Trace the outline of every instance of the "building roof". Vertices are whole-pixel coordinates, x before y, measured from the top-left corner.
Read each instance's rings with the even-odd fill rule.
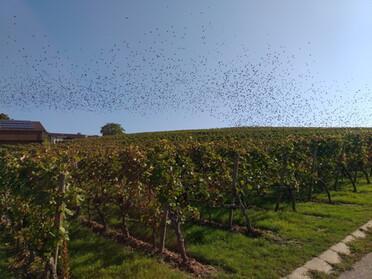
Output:
[[[45,134],[46,130],[40,122],[34,121],[10,120],[0,120],[0,144],[7,144],[30,143],[39,143],[43,142],[45,138]]]
[[[75,134],[59,133],[48,133],[49,136],[52,137],[66,138],[71,139],[76,139],[89,137],[87,135],[79,134]]]
[[[0,130],[5,131],[41,131],[45,132],[46,131],[42,124],[40,122],[34,121],[13,120],[0,120]]]

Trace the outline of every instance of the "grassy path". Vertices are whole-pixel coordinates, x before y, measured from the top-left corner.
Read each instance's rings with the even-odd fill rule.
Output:
[[[132,251],[118,244],[112,242],[91,232],[88,228],[83,227],[73,222],[70,228],[70,241],[69,245],[71,270],[74,278],[85,279],[112,279],[116,278],[137,279],[161,279],[165,278],[176,279],[181,279],[188,278],[189,276],[162,263],[154,257],[148,256],[141,253]]]
[[[290,205],[284,206],[283,210],[277,213],[273,212],[274,205],[269,205],[264,209],[250,210],[249,213],[254,227],[272,231],[278,240],[261,238],[256,239],[248,238],[243,235],[199,226],[191,225],[186,229],[186,238],[189,244],[189,251],[203,261],[209,262],[216,266],[220,267],[223,272],[214,276],[216,278],[251,278],[274,279],[286,275],[292,270],[327,249],[366,222],[372,219],[372,185],[359,185],[360,193],[353,193],[350,185],[345,185],[342,191],[333,192],[334,200],[338,202],[334,204],[315,202],[299,203],[297,212],[292,212]],[[226,210],[216,210],[212,215],[212,219],[218,222],[227,223],[228,217]],[[235,223],[244,225],[244,216],[237,211],[234,219]],[[316,199],[321,200],[326,199],[326,194],[319,194]]]

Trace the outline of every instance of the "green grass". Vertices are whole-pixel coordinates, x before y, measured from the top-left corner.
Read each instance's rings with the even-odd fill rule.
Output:
[[[132,251],[118,244],[112,242],[91,232],[89,229],[72,223],[70,229],[70,238],[69,247],[71,271],[74,278],[85,279],[113,279],[118,278],[135,279],[140,278],[147,279],[161,279],[166,278],[175,279],[188,278],[187,275],[170,267],[154,257],[147,256],[141,253]]]
[[[332,201],[334,202],[355,204],[364,205],[371,205],[372,195],[372,184],[367,184],[363,182],[361,184],[357,184],[357,188],[360,193],[354,193],[351,185],[344,183],[342,189],[337,191],[331,190]],[[327,197],[325,193],[316,195],[316,199],[322,201],[327,201]],[[363,181],[365,180],[359,179]]]
[[[272,201],[262,200],[263,206],[248,210],[253,226],[267,232],[260,238],[251,238],[242,234],[195,224],[188,222],[183,227],[188,252],[203,263],[214,266],[219,271],[211,278],[245,278],[265,279],[278,278],[287,275],[313,257],[318,255],[372,218],[372,199],[371,186],[362,181],[358,186],[360,193],[352,193],[352,186],[346,183],[340,185],[342,189],[338,191],[332,191],[332,198],[337,203],[329,204],[321,201],[326,200],[326,195],[322,193],[315,194],[315,201],[298,203],[296,212],[292,212],[290,204],[283,204],[280,211],[274,213]],[[70,262],[73,278],[186,278],[192,276],[181,272],[164,263],[158,258],[131,251],[123,246],[109,241],[93,233],[88,229],[72,223],[70,229]],[[226,224],[228,219],[228,209],[213,209],[211,212],[213,221]],[[135,223],[131,223],[130,227],[133,234],[148,240],[151,232],[143,227]],[[5,271],[4,247],[0,245],[0,278],[12,278],[2,275]],[[245,225],[242,213],[236,209],[234,216],[234,224]],[[169,229],[167,243],[167,247],[175,247],[175,238],[173,230]],[[110,227],[118,227],[118,220],[110,218]],[[256,197],[252,204],[260,205],[260,200]],[[355,244],[357,250],[363,250],[361,244]],[[206,210],[202,216],[207,219]]]
[[[287,274],[313,257],[318,255],[372,218],[372,197],[370,193],[371,185],[362,184],[358,187],[362,193],[353,193],[351,185],[343,184],[343,190],[333,193],[334,201],[342,195],[348,204],[337,203],[333,204],[314,202],[298,203],[297,212],[292,212],[290,205],[283,205],[282,210],[276,213],[265,204],[264,208],[260,208],[248,211],[254,227],[270,231],[275,237],[249,238],[243,235],[221,230],[189,224],[186,228],[185,233],[189,251],[200,260],[218,267],[221,272],[213,277],[218,278],[278,278]],[[212,220],[226,224],[228,219],[228,210],[217,209],[212,211]],[[244,225],[244,218],[240,211],[235,211],[234,224]],[[323,197],[320,193],[316,198]]]
[[[339,241],[366,221],[372,218],[370,207],[333,205],[314,203],[300,204],[297,213],[286,211],[276,213],[271,211],[250,212],[254,227],[269,229],[276,233],[276,238],[258,238],[252,239],[240,234],[198,226],[190,225],[185,232],[188,243],[188,251],[204,262],[209,262],[226,272],[219,274],[215,278],[278,278],[288,274],[294,269],[325,250],[335,243]]]
[[[211,276],[215,278],[260,278],[264,279],[279,278],[288,274],[296,268],[315,256],[321,253],[372,218],[372,196],[369,191],[372,186],[364,184],[357,185],[361,193],[352,193],[352,186],[346,183],[340,185],[343,189],[332,193],[335,201],[342,195],[348,204],[338,202],[331,204],[318,201],[326,198],[326,194],[320,193],[315,195],[315,202],[306,202],[298,203],[297,212],[292,212],[290,204],[283,204],[278,212],[273,211],[274,205],[271,200],[253,200],[253,204],[262,206],[248,211],[254,227],[261,229],[267,232],[264,237],[256,238],[251,238],[241,234],[209,227],[196,225],[192,223],[186,223],[183,228],[185,238],[188,251],[202,263],[209,264],[217,268],[218,273]],[[212,209],[211,214],[214,221],[227,224],[228,216],[228,209]],[[130,224],[131,232],[140,237],[148,240],[151,232],[135,224]],[[234,216],[234,224],[245,225],[242,213],[236,209]],[[175,248],[175,238],[171,229],[168,234],[167,247]],[[113,218],[110,223],[115,227],[119,222]],[[208,219],[207,210],[203,210],[203,218]]]

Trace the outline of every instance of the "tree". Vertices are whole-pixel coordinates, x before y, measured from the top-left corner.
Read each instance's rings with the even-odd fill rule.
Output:
[[[102,126],[100,131],[103,136],[111,135],[115,135],[124,134],[125,131],[120,124],[114,123],[107,123],[106,125]]]
[[[11,120],[11,119],[7,114],[1,113],[0,114],[0,120]]]

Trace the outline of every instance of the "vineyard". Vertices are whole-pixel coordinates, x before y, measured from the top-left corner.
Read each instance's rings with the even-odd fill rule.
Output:
[[[321,251],[335,238],[341,238],[346,230],[333,223],[334,231],[325,233],[317,230],[334,218],[349,216],[339,224],[355,227],[371,217],[371,196],[370,177],[372,173],[372,131],[368,129],[233,128],[226,129],[140,134],[78,140],[51,146],[34,145],[24,146],[3,146],[0,150],[0,214],[2,218],[2,229],[14,239],[13,245],[22,253],[23,273],[35,269],[38,276],[45,278],[77,278],[70,265],[69,244],[73,240],[69,231],[71,221],[136,251],[161,258],[184,272],[186,276],[200,276],[218,278],[279,278],[310,256]],[[294,252],[285,268],[270,271],[262,277],[239,270],[228,260],[240,262],[235,257],[240,251],[234,247],[234,240],[244,246],[245,241],[253,241],[258,247],[256,251],[243,251],[247,258],[264,260],[268,255],[260,252],[259,246],[270,245],[277,248],[276,268],[286,261],[283,256]],[[286,233],[283,224],[287,219],[289,226],[297,226],[297,221],[314,227],[314,236],[293,230]],[[197,244],[209,238],[215,238],[209,241],[231,250],[226,258],[211,246],[209,251]],[[310,246],[317,233],[322,240],[319,246]],[[337,206],[342,203],[359,204],[345,209]],[[309,245],[309,254],[301,253]],[[345,195],[345,184],[350,186]]]

